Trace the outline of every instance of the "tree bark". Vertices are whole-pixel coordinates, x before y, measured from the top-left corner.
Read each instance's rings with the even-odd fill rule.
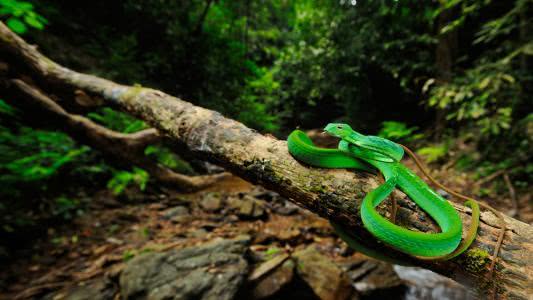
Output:
[[[276,191],[298,204],[325,218],[331,219],[350,227],[356,235],[362,236],[367,245],[376,249],[410,261],[414,264],[433,270],[474,288],[483,293],[495,288],[500,298],[528,299],[533,293],[533,228],[529,225],[506,216],[507,230],[493,280],[488,280],[486,276],[490,263],[487,257],[492,251],[499,232],[498,219],[491,212],[483,212],[477,238],[469,251],[453,260],[441,262],[424,262],[409,257],[379,243],[364,229],[358,212],[363,196],[380,184],[380,179],[374,175],[346,170],[327,170],[308,167],[293,159],[287,150],[286,142],[269,136],[262,135],[238,122],[224,117],[217,112],[195,106],[190,103],[153,89],[121,85],[101,78],[76,72],[56,64],[10,31],[0,22],[0,47],[3,59],[20,61],[31,71],[31,75],[49,89],[58,88],[71,91],[82,90],[91,95],[103,98],[106,103],[118,106],[147,122],[174,140],[186,146],[196,155],[224,167],[245,179]],[[426,214],[420,210],[402,192],[394,192],[400,206],[397,222],[408,228],[428,232],[436,232],[436,226]],[[470,209],[454,204],[466,226],[470,223]],[[380,210],[390,211],[385,204]]]

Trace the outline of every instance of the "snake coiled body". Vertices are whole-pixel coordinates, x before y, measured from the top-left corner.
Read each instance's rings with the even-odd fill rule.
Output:
[[[460,217],[453,207],[443,198],[435,192],[422,180],[400,162],[403,152],[395,145],[387,144],[392,142],[375,137],[361,141],[357,139],[354,144],[349,137],[339,143],[339,149],[328,149],[315,146],[309,137],[303,131],[294,130],[287,139],[289,152],[298,160],[315,167],[326,168],[352,168],[364,170],[378,169],[383,175],[386,181],[377,188],[368,193],[363,200],[360,211],[364,227],[377,238],[392,247],[407,254],[421,258],[439,258],[450,259],[467,249],[473,238],[469,238],[465,245],[458,248],[461,240],[463,226]],[[411,198],[418,206],[432,217],[441,229],[440,233],[425,233],[411,230],[398,226],[379,214],[375,208],[390,195],[395,188],[399,188]],[[473,209],[473,217],[479,217],[479,208],[475,202],[466,202]],[[338,232],[344,230],[338,224],[333,225]],[[473,219],[474,233],[477,228],[478,221]],[[346,232],[339,232],[341,237],[346,236]],[[370,143],[374,147],[367,147]]]

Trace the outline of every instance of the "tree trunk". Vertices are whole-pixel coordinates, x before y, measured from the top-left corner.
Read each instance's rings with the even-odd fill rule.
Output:
[[[443,34],[439,32],[454,19],[455,13],[454,14],[455,8],[447,9],[442,11],[437,18],[437,34],[438,40],[435,53],[436,78],[438,83],[448,83],[452,80],[453,70],[453,66],[456,55],[458,43],[457,31],[454,29],[451,31]],[[440,140],[446,126],[446,118],[447,110],[444,108],[438,108],[436,112],[435,131],[435,139]]]
[[[286,142],[269,136],[262,135],[238,122],[224,117],[219,113],[196,106],[157,90],[147,88],[125,86],[94,76],[78,73],[57,64],[38,52],[35,47],[28,45],[0,22],[0,48],[3,52],[0,59],[19,62],[29,70],[31,77],[49,90],[58,89],[65,91],[84,90],[87,94],[103,98],[106,103],[118,106],[147,122],[174,140],[186,146],[196,155],[224,167],[245,179],[278,192],[297,204],[325,218],[331,219],[350,227],[354,234],[362,236],[367,245],[418,265],[438,272],[476,289],[482,293],[495,289],[501,298],[528,299],[533,293],[533,228],[529,225],[506,216],[507,230],[493,280],[488,280],[486,276],[490,263],[488,257],[492,250],[499,234],[498,219],[491,212],[483,212],[477,238],[469,250],[454,260],[441,262],[424,262],[409,257],[379,243],[364,229],[358,211],[363,196],[381,183],[378,177],[367,173],[344,170],[328,170],[307,167],[291,157],[287,150]],[[420,210],[402,192],[394,192],[400,206],[397,222],[408,228],[429,232],[436,232],[436,226],[426,214]],[[470,222],[470,210],[460,205],[453,204],[467,227]],[[383,211],[390,210],[384,206]]]

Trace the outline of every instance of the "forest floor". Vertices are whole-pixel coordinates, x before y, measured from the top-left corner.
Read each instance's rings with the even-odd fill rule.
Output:
[[[295,297],[310,299],[333,299],[341,295],[347,299],[381,299],[387,296],[409,299],[432,298],[443,296],[449,299],[464,299],[468,294],[466,289],[450,280],[415,268],[399,268],[373,260],[352,251],[336,236],[327,221],[293,204],[277,194],[246,182],[236,177],[230,177],[205,190],[195,193],[185,194],[166,189],[148,195],[134,189],[117,198],[106,190],[95,192],[86,213],[70,223],[47,229],[48,236],[32,243],[31,257],[20,257],[12,261],[0,274],[0,299],[23,299],[40,298],[47,294],[49,299],[85,299],[71,296],[82,286],[102,277],[110,278],[114,289],[101,299],[120,299],[119,275],[133,258],[150,253],[195,247],[216,239],[230,239],[245,235],[250,238],[246,258],[250,265],[245,285],[247,290],[242,298],[267,299],[287,299]],[[321,269],[322,278],[310,278],[304,269],[297,268],[297,272],[276,272],[293,256],[303,259],[301,255],[308,255]],[[452,174],[443,168],[432,173],[445,184],[463,193],[473,184],[466,175]],[[528,223],[533,222],[533,213],[527,195],[518,198],[519,218]],[[509,196],[490,203],[505,213],[513,207]],[[126,205],[122,199],[129,198]]]

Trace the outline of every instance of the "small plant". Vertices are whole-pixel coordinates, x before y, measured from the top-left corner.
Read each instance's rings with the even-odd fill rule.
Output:
[[[136,256],[136,253],[132,250],[127,250],[123,252],[122,258],[124,262],[126,262],[130,260]]]
[[[116,195],[120,194],[124,191],[126,187],[133,183],[137,184],[143,192],[146,187],[146,185],[149,179],[149,174],[141,168],[134,167],[132,172],[124,171],[119,171],[115,172],[112,179],[108,182],[107,187],[112,190],[112,192]]]
[[[265,252],[265,257],[267,260],[270,259],[276,255],[281,251],[281,249],[277,247],[269,247]]]

